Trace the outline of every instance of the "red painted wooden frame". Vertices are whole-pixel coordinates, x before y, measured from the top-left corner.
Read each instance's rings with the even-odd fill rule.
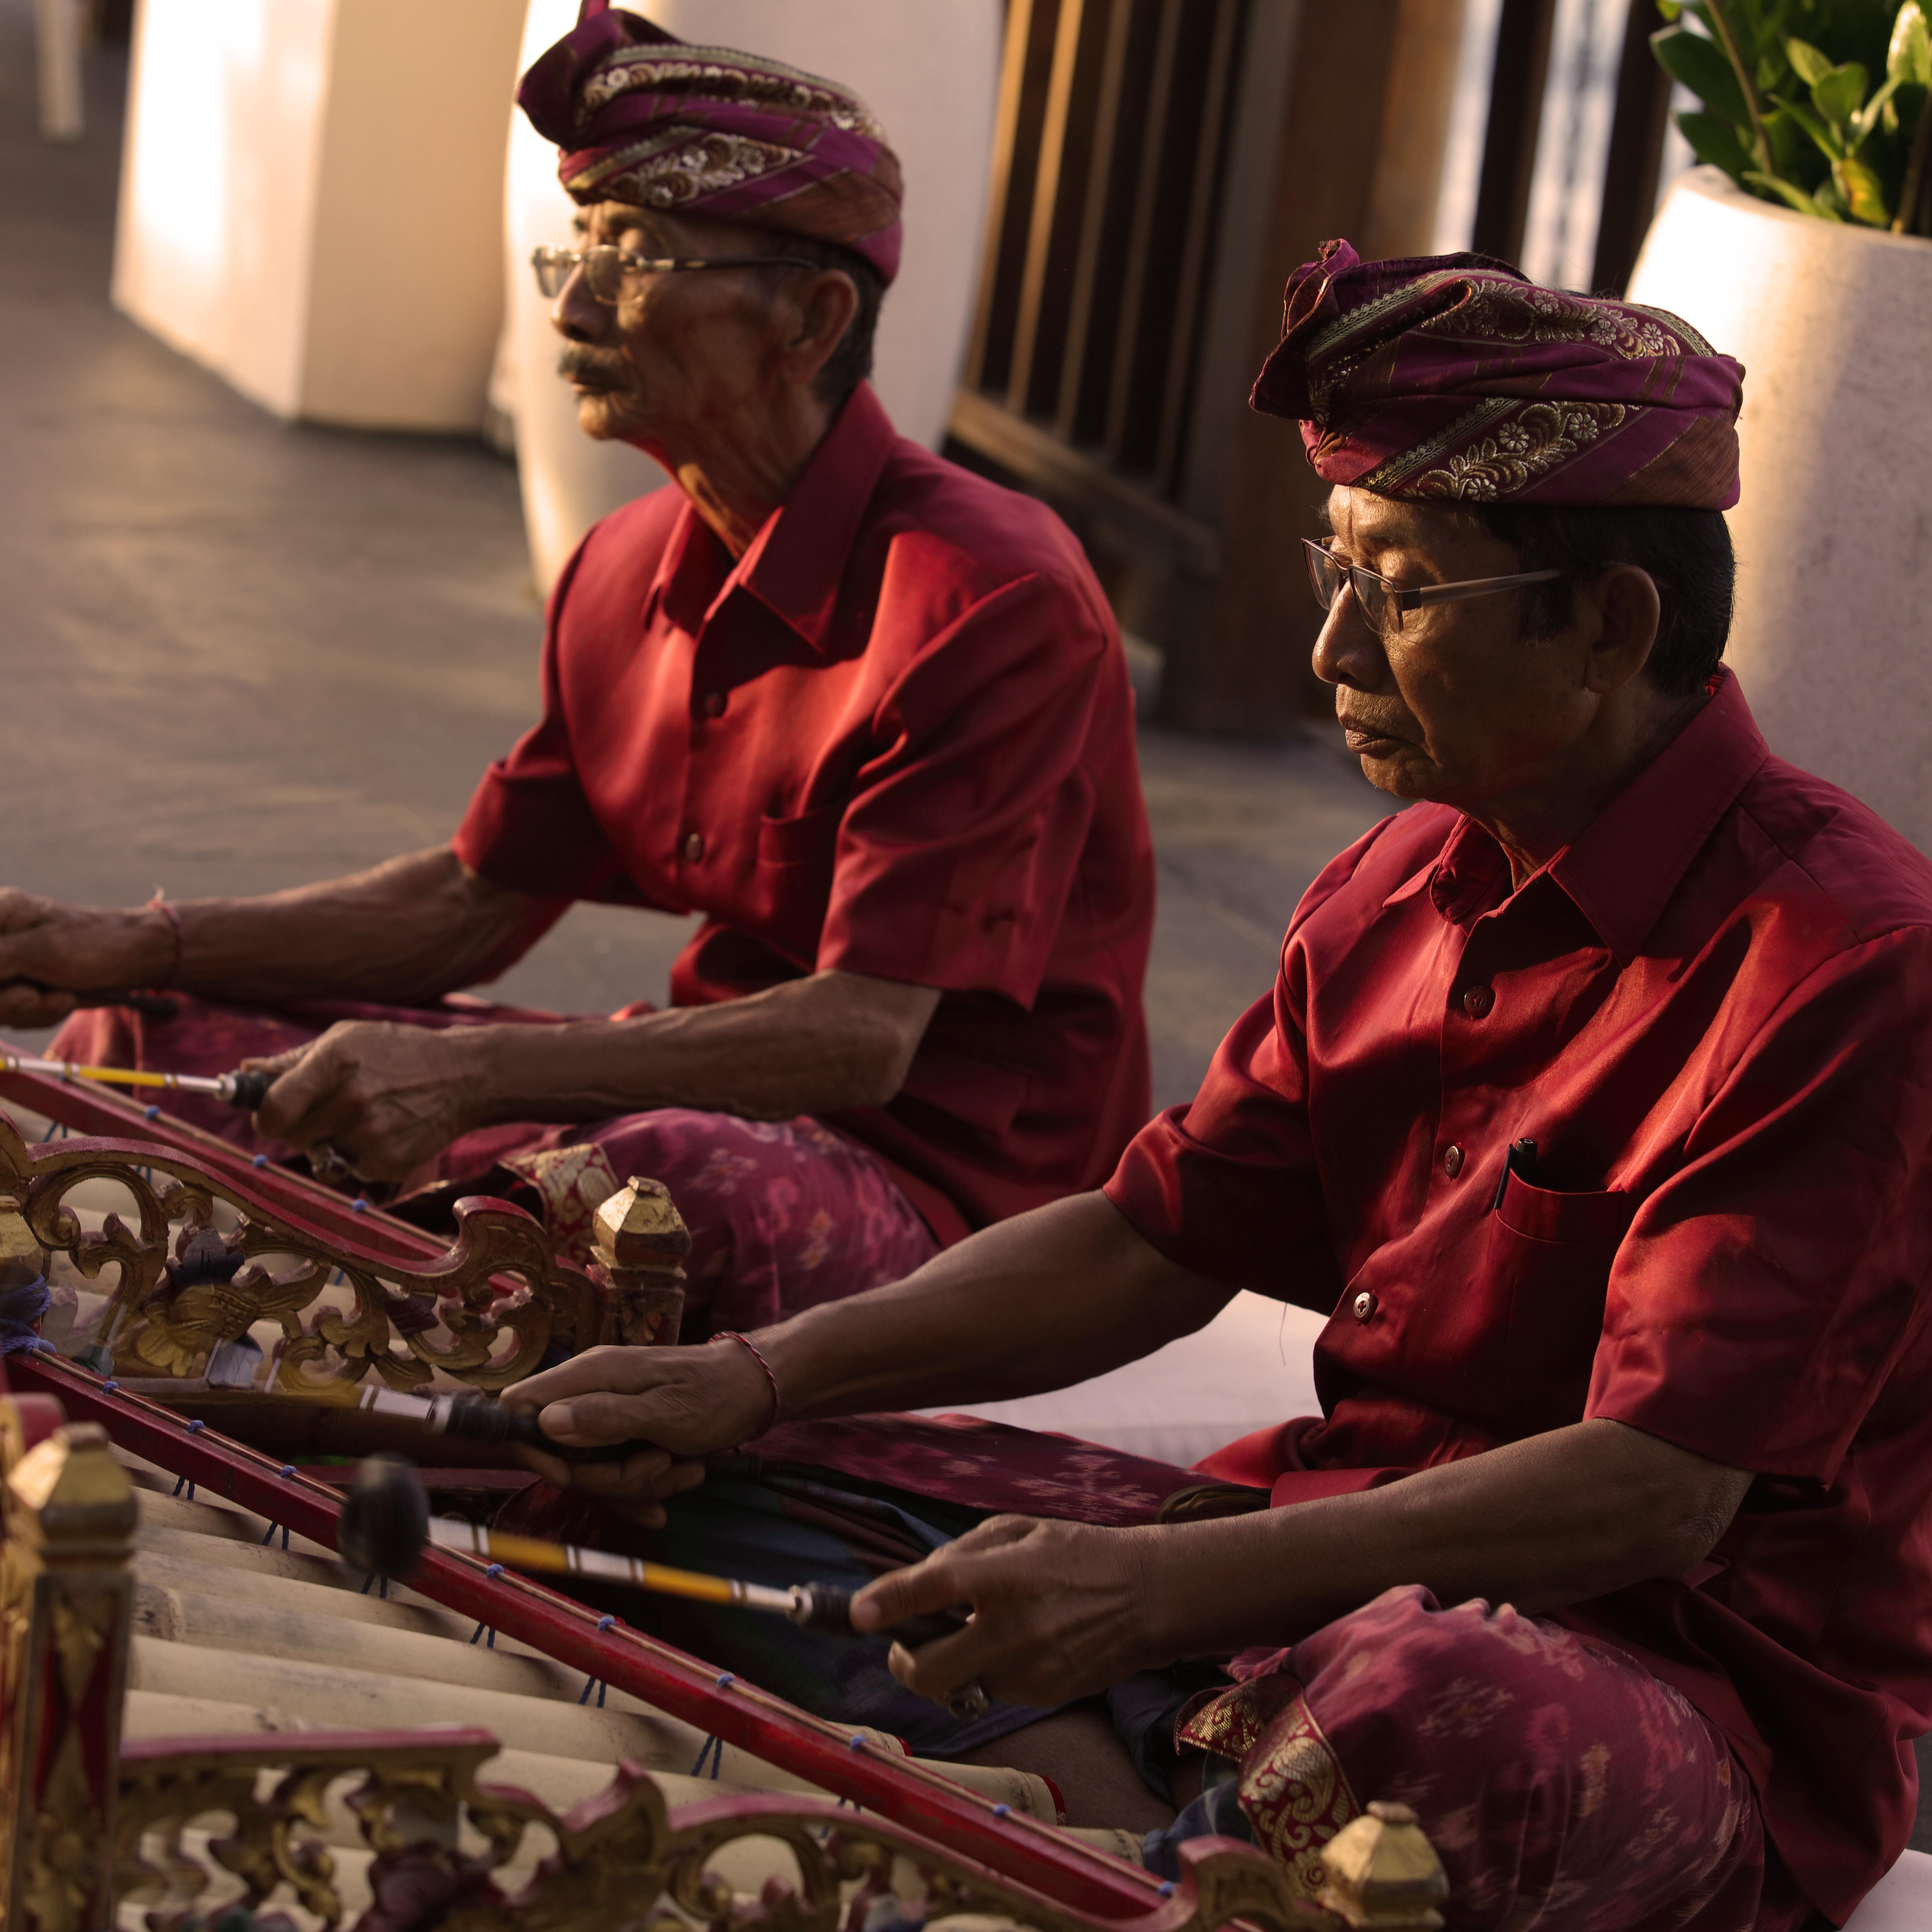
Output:
[[[600,1630],[598,1614],[528,1579],[506,1573],[491,1578],[482,1560],[430,1546],[410,1583],[420,1593],[704,1730],[1076,1910],[1108,1919],[1139,1918],[1159,1889],[1156,1880],[940,1776],[622,1624]],[[340,1502],[334,1489],[293,1474],[274,1460],[158,1404],[113,1388],[79,1365],[45,1352],[8,1358],[6,1376],[15,1392],[56,1396],[73,1420],[101,1424],[116,1444],[196,1485],[332,1549],[335,1547]],[[187,1155],[302,1228],[356,1247],[385,1246],[410,1260],[434,1258],[444,1250],[439,1240],[372,1210],[359,1213],[305,1178],[253,1165],[250,1158],[210,1136],[82,1084],[9,1072],[0,1075],[0,1092],[72,1127]]]

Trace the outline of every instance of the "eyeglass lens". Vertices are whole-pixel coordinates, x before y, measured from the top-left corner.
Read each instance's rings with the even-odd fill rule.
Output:
[[[553,299],[560,294],[578,265],[581,264],[590,292],[596,300],[611,304],[620,299],[625,264],[624,252],[613,245],[601,244],[581,251],[542,247],[533,252],[532,264],[539,290],[544,297]]]
[[[1316,598],[1324,610],[1331,610],[1345,584],[1352,584],[1364,620],[1374,629],[1384,630],[1400,620],[1384,582],[1374,574],[1341,563],[1326,548],[1310,540],[1304,540],[1310,578]]]

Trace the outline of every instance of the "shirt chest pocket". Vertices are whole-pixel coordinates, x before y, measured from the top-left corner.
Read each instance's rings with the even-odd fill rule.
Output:
[[[1513,1171],[1508,1176],[1486,1231],[1486,1270],[1494,1304],[1507,1306],[1501,1394],[1504,1416],[1514,1430],[1541,1432],[1580,1420],[1601,1329],[1609,1274],[1636,1205],[1624,1190],[1565,1192],[1534,1186]]]
[[[758,826],[757,860],[761,868],[816,868],[829,878],[844,800],[838,800],[803,813],[785,817],[761,816]]]

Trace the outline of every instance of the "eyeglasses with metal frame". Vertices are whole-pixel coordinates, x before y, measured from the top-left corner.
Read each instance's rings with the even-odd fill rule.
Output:
[[[788,266],[816,270],[824,265],[804,258],[772,254],[724,258],[652,258],[636,255],[610,244],[600,244],[582,250],[541,247],[534,250],[530,260],[539,290],[547,299],[559,296],[575,272],[581,268],[590,295],[604,305],[616,306],[621,300],[625,279],[628,276],[767,266]]]
[[[1364,620],[1383,634],[1400,631],[1404,614],[1434,603],[1458,601],[1556,579],[1564,574],[1556,568],[1412,587],[1402,586],[1363,566],[1346,564],[1318,541],[1305,538],[1302,540],[1315,596],[1324,611],[1331,610],[1345,585],[1352,589]]]

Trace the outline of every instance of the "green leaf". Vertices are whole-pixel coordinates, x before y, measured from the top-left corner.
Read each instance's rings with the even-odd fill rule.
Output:
[[[1732,124],[1708,112],[1688,111],[1676,116],[1678,125],[1700,160],[1720,167],[1736,180],[1742,180],[1746,171],[1755,164],[1746,143]]]
[[[1834,165],[1832,176],[1855,220],[1876,227],[1888,226],[1891,218],[1881,183],[1872,169],[1858,160],[1849,158]]]
[[[1903,83],[1903,77],[1895,75],[1888,78],[1852,118],[1849,130],[1848,147],[1856,153],[1870,136],[1894,93]],[[1896,115],[1888,118],[1888,125],[1895,130]]]
[[[1833,71],[1833,64],[1820,50],[1802,39],[1792,38],[1786,41],[1786,51],[1792,67],[1801,80],[1808,86],[1814,88]]]
[[[1658,12],[1666,22],[1675,22],[1683,12],[1683,0],[1657,0]]]
[[[1780,99],[1776,104],[1808,134],[1829,161],[1835,162],[1845,158],[1845,148],[1818,112],[1807,104]]]
[[[1920,0],[1905,0],[1896,17],[1890,39],[1886,65],[1887,74],[1894,83],[1904,82],[1932,88],[1932,27]]]
[[[1864,66],[1854,62],[1835,68],[1811,86],[1813,101],[1834,128],[1843,135],[1849,130],[1869,88],[1869,75]]]
[[[1797,212],[1814,217],[1835,220],[1840,218],[1804,190],[1781,178],[1754,170],[1747,171],[1744,178],[1750,185],[1761,190],[1767,199],[1780,199]]]
[[[1652,36],[1651,44],[1656,57],[1672,78],[1692,90],[1709,110],[1737,125],[1748,126],[1750,116],[1738,79],[1722,49],[1704,35],[1681,25],[1660,30]]]

